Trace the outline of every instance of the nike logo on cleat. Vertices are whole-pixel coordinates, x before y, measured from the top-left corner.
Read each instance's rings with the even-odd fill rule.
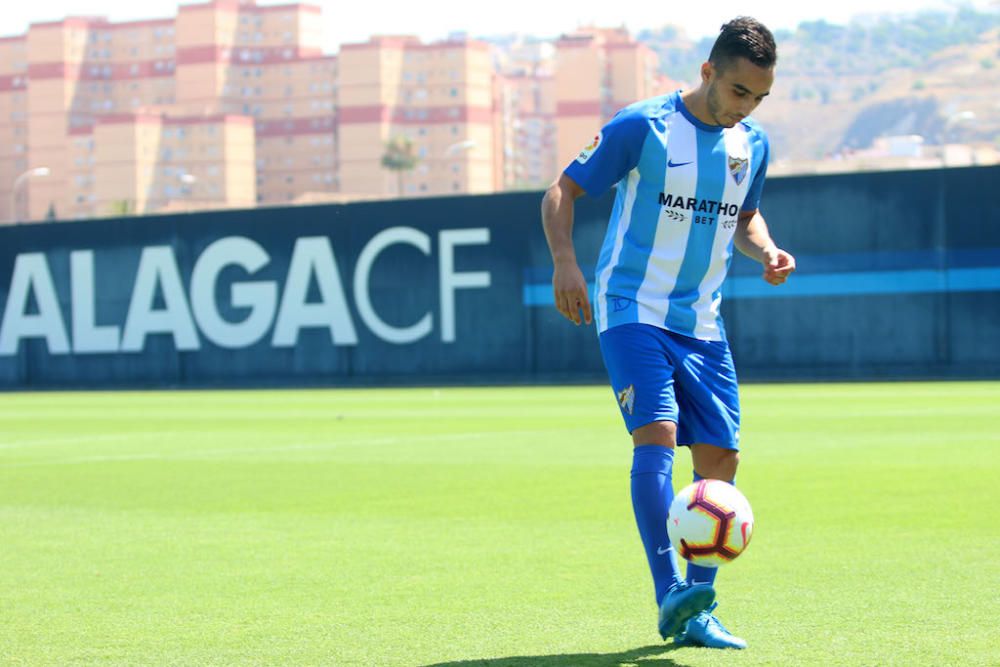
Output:
[[[665,548],[659,547],[657,550],[657,555],[663,555],[667,553],[671,550],[671,547],[667,547]]]

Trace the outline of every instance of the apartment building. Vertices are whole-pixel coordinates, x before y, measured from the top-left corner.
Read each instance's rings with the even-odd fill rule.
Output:
[[[38,219],[52,213],[61,219],[106,215],[121,212],[249,206],[259,203],[286,203],[311,192],[338,192],[335,133],[336,58],[322,53],[319,7],[303,4],[259,6],[248,0],[215,0],[179,6],[177,17],[117,23],[94,17],[71,17],[58,21],[32,24],[24,35],[0,38],[0,201],[10,202],[0,219]],[[103,184],[101,175],[119,174],[128,164],[141,172],[115,186]],[[131,145],[141,152],[126,158]]]
[[[11,220],[13,216],[12,208],[23,205],[23,201],[12,198],[12,187],[16,181],[23,182],[30,177],[28,173],[29,158],[27,150],[28,116],[27,90],[28,86],[27,67],[27,41],[24,36],[14,37],[0,37],[0,220]]]
[[[556,159],[561,166],[569,163],[619,109],[635,101],[667,92],[659,89],[658,58],[650,48],[634,40],[625,29],[584,28],[564,35],[556,41],[555,90],[556,99],[555,122],[557,130],[556,143]]]
[[[503,187],[495,133],[498,111],[494,103],[494,71],[489,44],[462,37],[428,44],[409,36],[377,36],[364,43],[344,44],[338,56],[338,127],[340,166],[340,182],[343,192],[364,195],[398,194],[408,196],[495,192]],[[402,141],[411,145],[417,164],[400,175],[381,165],[386,147],[391,141]]]
[[[91,217],[95,211],[103,215],[143,212],[187,211],[217,207],[252,207],[255,203],[254,127],[251,117],[232,115],[180,117],[151,112],[102,115],[91,125],[78,127],[71,131],[69,176],[68,183],[70,199],[67,218]]]
[[[176,108],[183,114],[240,114],[254,118],[257,201],[263,204],[286,204],[309,192],[338,192],[335,125],[336,57],[323,54],[320,8],[309,4],[257,5],[249,2],[217,1],[180,7],[176,22]]]
[[[582,29],[552,41],[536,40],[500,47],[459,35],[427,44],[413,36],[375,36],[362,43],[342,45],[338,55],[324,54],[320,8],[304,3],[259,5],[253,0],[212,0],[181,5],[174,17],[115,23],[99,17],[74,17],[31,24],[25,34],[0,38],[0,221],[45,218],[72,219],[119,214],[287,204],[349,198],[444,195],[544,187],[621,105],[656,93],[656,56],[622,30]],[[399,171],[382,163],[391,143],[411,151],[413,163]]]
[[[498,130],[503,152],[503,189],[537,189],[549,184],[558,171],[555,148],[556,137],[555,47],[550,41],[529,40],[509,45],[503,53],[498,65],[498,87],[496,98],[502,114],[502,121]]]

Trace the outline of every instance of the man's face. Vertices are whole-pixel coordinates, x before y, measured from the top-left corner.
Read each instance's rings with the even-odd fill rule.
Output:
[[[703,65],[702,76],[706,78],[708,111],[715,124],[725,127],[732,127],[752,112],[769,93],[774,79],[774,68],[765,68],[755,65],[745,58],[737,58],[730,61],[720,70],[711,63]]]

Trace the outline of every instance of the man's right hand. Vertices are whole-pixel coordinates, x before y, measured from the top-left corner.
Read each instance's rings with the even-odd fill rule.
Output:
[[[581,323],[581,310],[583,321],[590,325],[592,318],[587,285],[576,261],[572,237],[574,202],[585,191],[564,172],[547,190],[543,198],[541,210],[543,227],[553,260],[553,289],[555,306],[563,316],[578,325]]]
[[[592,314],[587,285],[582,273],[576,263],[564,265],[556,265],[553,274],[553,290],[556,308],[565,317],[579,326],[582,321],[589,325],[592,321]]]

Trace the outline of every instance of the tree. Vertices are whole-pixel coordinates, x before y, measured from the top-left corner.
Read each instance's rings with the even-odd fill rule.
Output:
[[[419,161],[414,149],[412,141],[404,136],[398,136],[391,139],[386,143],[385,150],[381,160],[381,164],[383,168],[396,172],[399,196],[403,196],[404,188],[404,172],[413,170]]]
[[[135,213],[135,201],[126,199],[112,201],[109,206],[109,212],[112,216],[121,217],[132,215]]]

